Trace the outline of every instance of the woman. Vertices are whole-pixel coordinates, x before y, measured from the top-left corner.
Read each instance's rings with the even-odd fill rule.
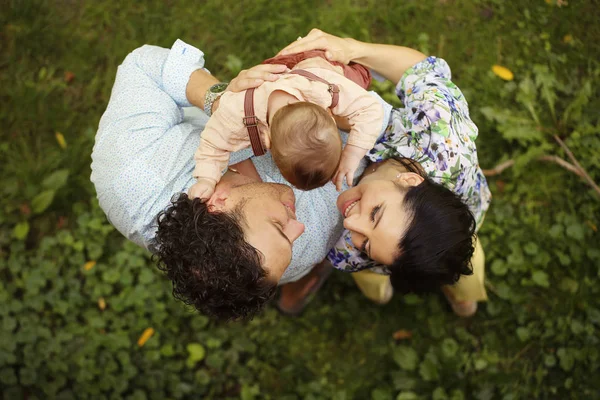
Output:
[[[457,315],[470,316],[476,312],[477,301],[485,300],[483,250],[474,235],[482,222],[491,198],[489,188],[478,164],[475,143],[477,128],[469,118],[468,106],[461,92],[450,80],[450,70],[445,61],[405,47],[365,43],[350,39],[344,39],[313,29],[306,38],[301,38],[280,51],[282,55],[323,48],[329,60],[345,63],[355,62],[364,65],[397,84],[396,91],[405,108],[391,110],[387,128],[368,157],[371,163],[357,185],[338,196],[337,207],[344,217],[345,233],[329,255],[329,259],[337,269],[351,272],[359,287],[367,297],[379,303],[385,303],[392,297],[393,287],[403,292],[422,291],[445,285],[444,291]]]

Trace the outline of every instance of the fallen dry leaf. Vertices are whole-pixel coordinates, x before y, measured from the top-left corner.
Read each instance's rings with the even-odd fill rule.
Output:
[[[98,300],[98,305],[99,309],[103,311],[106,307],[106,302],[104,298],[102,297],[101,296]]]
[[[143,345],[153,336],[154,332],[155,332],[153,328],[146,328],[138,340],[137,344],[138,344],[139,347],[145,346]]]
[[[505,67],[498,65],[493,65],[492,68],[493,73],[497,76],[504,80],[508,81],[512,81],[514,79],[514,75],[512,71]]]
[[[69,71],[65,71],[64,78],[64,79],[66,83],[70,83],[74,80],[75,76],[75,75],[73,72]]]
[[[393,338],[396,340],[401,340],[410,339],[412,336],[412,332],[407,330],[401,329],[393,333]]]
[[[61,229],[67,225],[68,219],[64,216],[59,216],[56,226],[57,229]]]
[[[58,132],[55,133],[56,140],[59,145],[62,149],[66,149],[67,145],[66,141],[62,133]]]
[[[31,214],[31,210],[28,204],[24,203],[19,206],[19,208],[20,210],[23,215],[27,216]]]
[[[96,264],[96,261],[89,261],[84,264],[84,269],[87,271],[91,270]]]

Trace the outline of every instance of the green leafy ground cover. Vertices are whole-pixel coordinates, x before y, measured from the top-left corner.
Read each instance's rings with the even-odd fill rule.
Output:
[[[163,1],[121,2],[5,0],[0,15],[0,160],[0,396],[5,399],[177,399],[181,398],[302,399],[465,399],[600,398],[600,248],[600,200],[581,178],[539,157],[545,155],[566,156],[552,135],[562,138],[594,180],[600,181],[599,95],[600,11],[596,1],[518,1],[387,0],[195,2]],[[471,321],[454,318],[440,295],[397,297],[387,306],[376,306],[363,299],[349,276],[336,272],[301,318],[282,318],[272,307],[249,323],[219,324],[184,309],[171,298],[169,285],[150,262],[149,254],[122,239],[104,218],[89,180],[90,154],[97,122],[107,103],[117,66],[129,51],[147,42],[168,47],[179,37],[205,50],[209,69],[224,80],[232,77],[243,67],[257,63],[314,26],[363,40],[403,44],[446,58],[453,68],[454,79],[469,100],[473,119],[480,128],[478,147],[484,169],[513,158],[515,166],[490,179],[494,200],[480,234],[486,252],[490,300]],[[504,65],[515,73],[515,81],[505,82],[490,72],[493,64]],[[136,342],[148,327],[155,331],[142,347]],[[394,341],[392,334],[402,328],[413,337]],[[389,85],[382,84],[378,89],[391,94]]]

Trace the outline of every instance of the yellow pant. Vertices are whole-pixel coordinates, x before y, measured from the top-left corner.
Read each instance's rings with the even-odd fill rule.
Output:
[[[484,283],[485,273],[485,255],[479,240],[477,239],[475,245],[475,250],[471,260],[473,270],[473,274],[468,276],[461,276],[459,280],[455,285],[447,286],[443,288],[445,294],[455,302],[472,301],[483,301],[487,300],[487,295]],[[393,289],[390,281],[389,276],[374,273],[369,270],[364,270],[351,274],[360,290],[366,297],[375,302],[381,304],[387,303],[391,298],[393,294]]]

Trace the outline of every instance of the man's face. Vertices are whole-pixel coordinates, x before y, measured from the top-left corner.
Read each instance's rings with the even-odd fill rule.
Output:
[[[278,282],[290,263],[292,256],[292,243],[304,232],[305,226],[295,218],[295,197],[291,188],[285,185],[270,183],[256,182],[231,187],[220,211],[230,212],[241,205],[241,211],[244,217],[242,227],[247,242],[263,254],[263,268],[268,271],[270,280]]]

